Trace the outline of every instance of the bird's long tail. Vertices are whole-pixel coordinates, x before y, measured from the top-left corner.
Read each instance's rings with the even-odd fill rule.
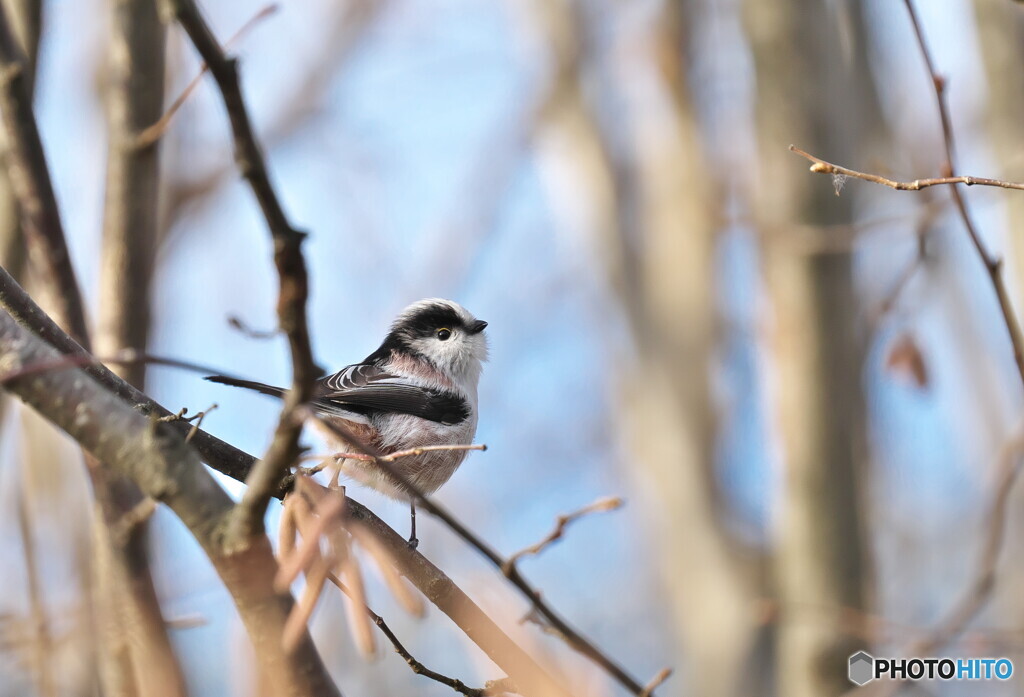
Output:
[[[209,381],[252,390],[275,397],[281,398],[286,393],[284,389],[258,382],[239,379],[221,375],[206,376],[204,379]]]

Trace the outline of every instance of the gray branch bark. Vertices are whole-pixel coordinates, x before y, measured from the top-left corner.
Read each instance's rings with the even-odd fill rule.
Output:
[[[174,430],[137,412],[77,367],[64,370],[41,372],[6,382],[5,387],[65,431],[102,462],[137,483],[146,494],[170,507],[189,529],[210,558],[232,596],[253,643],[263,678],[273,694],[305,697],[339,695],[307,633],[292,654],[285,653],[281,645],[282,630],[293,603],[290,595],[275,592],[272,585],[277,566],[266,538],[234,556],[224,553],[224,522],[234,504],[202,466],[197,456]],[[19,325],[12,316],[5,312],[0,313],[0,374],[42,362],[53,362],[61,354]]]

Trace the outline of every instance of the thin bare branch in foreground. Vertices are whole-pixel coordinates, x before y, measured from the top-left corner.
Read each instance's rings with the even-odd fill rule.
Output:
[[[407,544],[405,538],[392,529],[371,511],[354,499],[345,497],[353,519],[365,525],[394,560],[397,568],[427,599],[452,619],[456,626],[496,664],[526,690],[561,697],[569,695],[555,680],[489,618],[448,576]],[[32,300],[9,274],[0,267],[0,305],[21,325],[65,355],[83,355],[85,351],[54,323]],[[201,430],[192,441],[192,445],[207,464],[223,474],[243,482],[256,461],[251,455]],[[81,370],[138,415],[169,416],[169,411],[119,378],[104,366],[91,361]],[[183,436],[189,431],[189,424],[170,423],[161,425]],[[28,362],[54,359],[55,354],[28,357]],[[260,551],[256,550],[240,555],[249,558]],[[5,327],[4,314],[0,313],[0,328]],[[286,489],[279,488],[276,495],[283,496]],[[261,577],[249,581],[263,581]]]
[[[243,176],[249,183],[268,225],[274,247],[274,258],[279,280],[277,313],[280,327],[287,337],[292,361],[292,385],[286,396],[272,442],[264,456],[247,477],[246,490],[233,515],[229,537],[234,545],[243,547],[264,531],[264,514],[284,475],[300,454],[298,443],[303,423],[297,412],[312,396],[314,382],[321,372],[313,359],[306,312],[308,293],[308,278],[301,245],[305,235],[291,225],[270,179],[268,170],[240,89],[237,60],[226,57],[212,30],[206,23],[193,0],[168,0],[167,4],[205,62],[217,85],[232,127],[236,162]]]
[[[556,520],[555,528],[546,536],[542,540],[515,553],[506,560],[502,568],[503,573],[510,574],[512,569],[521,558],[532,555],[538,555],[546,548],[562,538],[567,527],[581,518],[594,513],[615,511],[624,505],[623,499],[619,497],[604,497],[568,514],[559,515]]]
[[[639,696],[640,697],[650,697],[655,689],[665,682],[671,675],[673,671],[669,668],[664,668],[645,686]]]
[[[484,697],[495,692],[486,689],[474,688],[468,686],[460,680],[445,675],[427,668],[408,651],[381,616],[374,612],[368,605],[364,604],[363,609],[369,618],[385,636],[392,645],[395,651],[409,666],[413,672],[450,687],[457,692],[468,697]],[[328,579],[347,596],[352,597],[351,591],[335,574],[328,574]]]
[[[362,441],[338,422],[323,420],[322,425],[343,441],[359,449],[374,459],[375,465],[411,495],[417,504],[440,520],[461,538],[480,553],[502,572],[515,588],[529,600],[537,612],[569,646],[595,663],[634,694],[639,695],[643,689],[643,685],[630,675],[609,656],[599,649],[563,618],[542,598],[541,593],[526,580],[515,565],[505,571],[507,561],[478,535],[453,516],[451,512],[427,496],[386,460],[384,455]],[[444,609],[433,597],[434,602]]]
[[[185,103],[197,87],[208,70],[207,64],[203,63],[198,74],[194,77],[158,120],[139,133],[135,142],[137,147],[144,148],[153,144],[163,136],[176,114]],[[260,22],[277,12],[280,8],[278,4],[272,3],[263,7],[252,17],[233,35],[225,42],[224,47],[230,47],[243,37]]]
[[[251,327],[240,318],[233,315],[226,318],[229,326],[251,339],[265,340],[275,338],[280,334],[279,330],[258,330]]]
[[[452,445],[438,445],[422,446],[376,457],[363,453],[338,453],[328,456],[335,461],[350,459],[372,462],[380,461],[391,462],[407,457],[419,456],[427,452],[456,450],[457,451],[487,451],[487,444],[454,444]]]
[[[1020,183],[973,176],[955,176],[920,179],[916,179],[912,181],[897,181],[878,175],[854,170],[828,162],[793,145],[789,145],[789,150],[814,163],[810,168],[810,172],[853,178],[878,184],[897,190],[918,191],[932,186],[960,184],[998,187],[1007,189],[1024,190],[1024,183]]]
[[[234,503],[201,465],[195,453],[172,428],[173,424],[159,424],[138,412],[85,373],[83,369],[74,369],[73,373],[45,373],[11,382],[5,387],[66,432],[113,470],[135,482],[147,495],[169,506],[198,540],[231,594],[254,646],[256,657],[275,694],[308,697],[339,694],[307,633],[297,650],[287,655],[280,647],[281,632],[293,603],[290,597],[273,590],[273,575],[276,568],[268,539],[235,553],[225,553],[223,527]],[[57,357],[57,351],[18,325],[8,313],[0,313],[0,365],[11,368]]]

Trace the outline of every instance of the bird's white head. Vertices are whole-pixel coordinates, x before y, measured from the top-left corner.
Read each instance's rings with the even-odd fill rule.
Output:
[[[488,323],[478,319],[459,304],[446,299],[430,298],[414,303],[403,310],[394,321],[389,339],[397,340],[410,351],[426,359],[450,377],[455,383],[475,391],[482,368],[482,362],[487,360],[488,350],[487,341],[484,330]]]

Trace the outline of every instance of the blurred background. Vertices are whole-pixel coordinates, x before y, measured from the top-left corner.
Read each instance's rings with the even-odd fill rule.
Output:
[[[848,654],[900,655],[930,637],[975,588],[992,526],[1005,527],[992,589],[983,584],[980,608],[928,655],[1010,657],[1024,671],[1020,493],[1011,491],[1005,521],[991,511],[1021,428],[1022,387],[995,295],[946,189],[904,192],[811,174],[790,143],[837,164],[905,180],[939,175],[945,159],[935,97],[904,3],[885,0],[784,2],[669,0],[283,0],[268,15],[261,0],[204,3],[215,33],[239,56],[243,88],[286,211],[309,235],[310,318],[317,360],[332,370],[361,359],[377,346],[396,312],[419,297],[450,297],[490,323],[491,358],[481,382],[481,444],[437,498],[507,555],[548,533],[556,517],[608,494],[626,498],[624,509],[580,520],[558,544],[520,568],[575,625],[644,682],[667,665],[676,670],[659,695],[829,695],[845,693]],[[281,338],[259,340],[230,326],[232,315],[259,331],[275,328],[276,278],[264,222],[234,164],[222,105],[208,78],[190,95],[163,135],[152,274],[131,296],[148,321],[148,350],[277,384],[290,381],[287,347]],[[0,469],[0,695],[96,695],[95,618],[90,602],[92,495],[75,446],[4,396]],[[110,7],[96,0],[43,1],[36,87],[37,114],[75,264],[94,317],[99,315],[110,67]],[[927,0],[916,7],[949,98],[960,173],[1023,180],[1024,8],[1008,0]],[[181,523],[161,508],[148,529],[152,579],[191,695],[245,695],[257,692],[248,640],[221,582]],[[555,638],[519,621],[529,608],[480,557],[424,514],[420,549],[527,646],[557,667],[580,695],[616,695],[619,689]],[[264,452],[276,423],[277,403],[168,368],[150,367],[146,391],[171,410],[217,406],[203,428],[254,454]],[[311,628],[345,694],[455,694],[414,674],[382,643],[376,661],[363,661],[352,644],[340,598],[327,592]],[[425,665],[475,685],[501,675],[439,612],[416,621],[373,583],[370,602]],[[1020,192],[975,187],[964,194],[984,241],[1002,258],[1013,301],[1019,299],[1018,246],[1024,206]],[[179,28],[167,30],[166,105],[197,75],[201,65]],[[1017,677],[1006,683],[935,683],[907,688],[910,694],[1024,694]],[[354,488],[350,493],[404,532],[406,507]],[[0,263],[15,272],[24,264],[11,244]]]

